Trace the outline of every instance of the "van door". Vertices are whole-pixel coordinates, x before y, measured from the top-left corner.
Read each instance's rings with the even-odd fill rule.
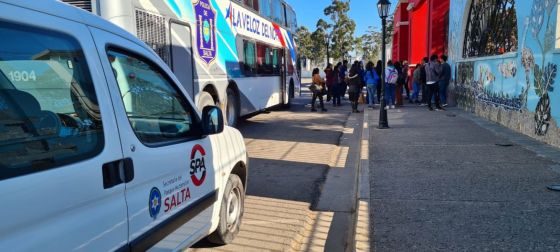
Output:
[[[199,89],[194,86],[194,79],[192,47],[191,30],[189,26],[172,21],[170,24],[171,44],[171,49],[172,69],[175,75],[186,90],[191,99],[194,99]]]
[[[111,102],[97,52],[88,49],[95,47],[86,25],[8,4],[0,3],[0,119],[0,196],[1,202],[0,251],[109,251],[127,247],[127,212],[124,195],[124,184],[120,175],[125,167]]]
[[[173,249],[180,247],[209,233],[215,204],[217,200],[217,175],[214,171],[214,151],[209,137],[202,137],[201,132],[199,115],[171,72],[155,53],[130,41],[91,27],[107,78],[114,105],[124,157],[131,159],[134,165],[134,179],[126,184],[125,194],[128,207],[129,237],[132,250],[145,250],[153,246],[162,249]]]

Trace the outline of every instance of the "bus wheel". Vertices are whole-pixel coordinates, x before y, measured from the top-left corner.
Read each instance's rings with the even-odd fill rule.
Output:
[[[234,127],[237,125],[240,111],[239,101],[235,91],[231,88],[226,89],[227,96],[226,107],[226,117],[227,125]]]
[[[206,239],[212,243],[222,245],[230,243],[238,233],[241,224],[241,220],[244,212],[244,208],[245,192],[240,178],[236,174],[231,174],[228,179],[222,200],[219,215],[219,221],[217,229],[210,235]]]
[[[213,97],[208,93],[208,92],[204,91],[200,93],[198,103],[198,108],[202,111],[203,108],[207,106],[214,106],[215,104]]]

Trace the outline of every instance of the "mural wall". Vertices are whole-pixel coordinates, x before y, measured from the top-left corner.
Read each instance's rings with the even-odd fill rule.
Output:
[[[560,61],[560,50],[556,40],[558,0],[501,0],[495,1],[473,0],[451,0],[449,48],[450,62],[454,69],[454,93],[457,104],[462,108],[553,145],[560,146],[560,130],[557,123],[560,119],[560,91],[555,89],[555,84],[558,80],[558,65]],[[486,6],[489,2],[500,2],[492,7]]]

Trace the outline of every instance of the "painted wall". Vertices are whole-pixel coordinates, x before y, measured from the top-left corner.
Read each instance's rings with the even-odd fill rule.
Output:
[[[560,118],[560,91],[556,90],[555,84],[558,80],[557,72],[560,61],[560,51],[556,47],[557,13],[558,0],[519,0],[515,1],[517,24],[518,43],[516,52],[512,52],[496,56],[463,59],[463,48],[466,24],[470,7],[472,0],[452,0],[449,19],[449,49],[450,63],[453,67],[454,85],[450,88],[457,103],[460,107],[515,130],[555,146],[560,146],[560,132],[557,122]]]

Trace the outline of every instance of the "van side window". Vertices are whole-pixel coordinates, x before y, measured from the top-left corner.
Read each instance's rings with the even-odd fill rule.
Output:
[[[85,56],[79,43],[69,35],[22,25],[0,22],[0,85],[0,180],[46,170],[90,158],[100,153],[104,145],[103,128],[97,99]]]
[[[117,50],[111,49],[107,54],[112,67],[114,75],[118,84],[125,110],[133,130],[141,142],[149,146],[163,144],[173,141],[182,140],[199,136],[200,132],[197,122],[197,116],[188,102],[161,70],[154,64],[140,57]]]

